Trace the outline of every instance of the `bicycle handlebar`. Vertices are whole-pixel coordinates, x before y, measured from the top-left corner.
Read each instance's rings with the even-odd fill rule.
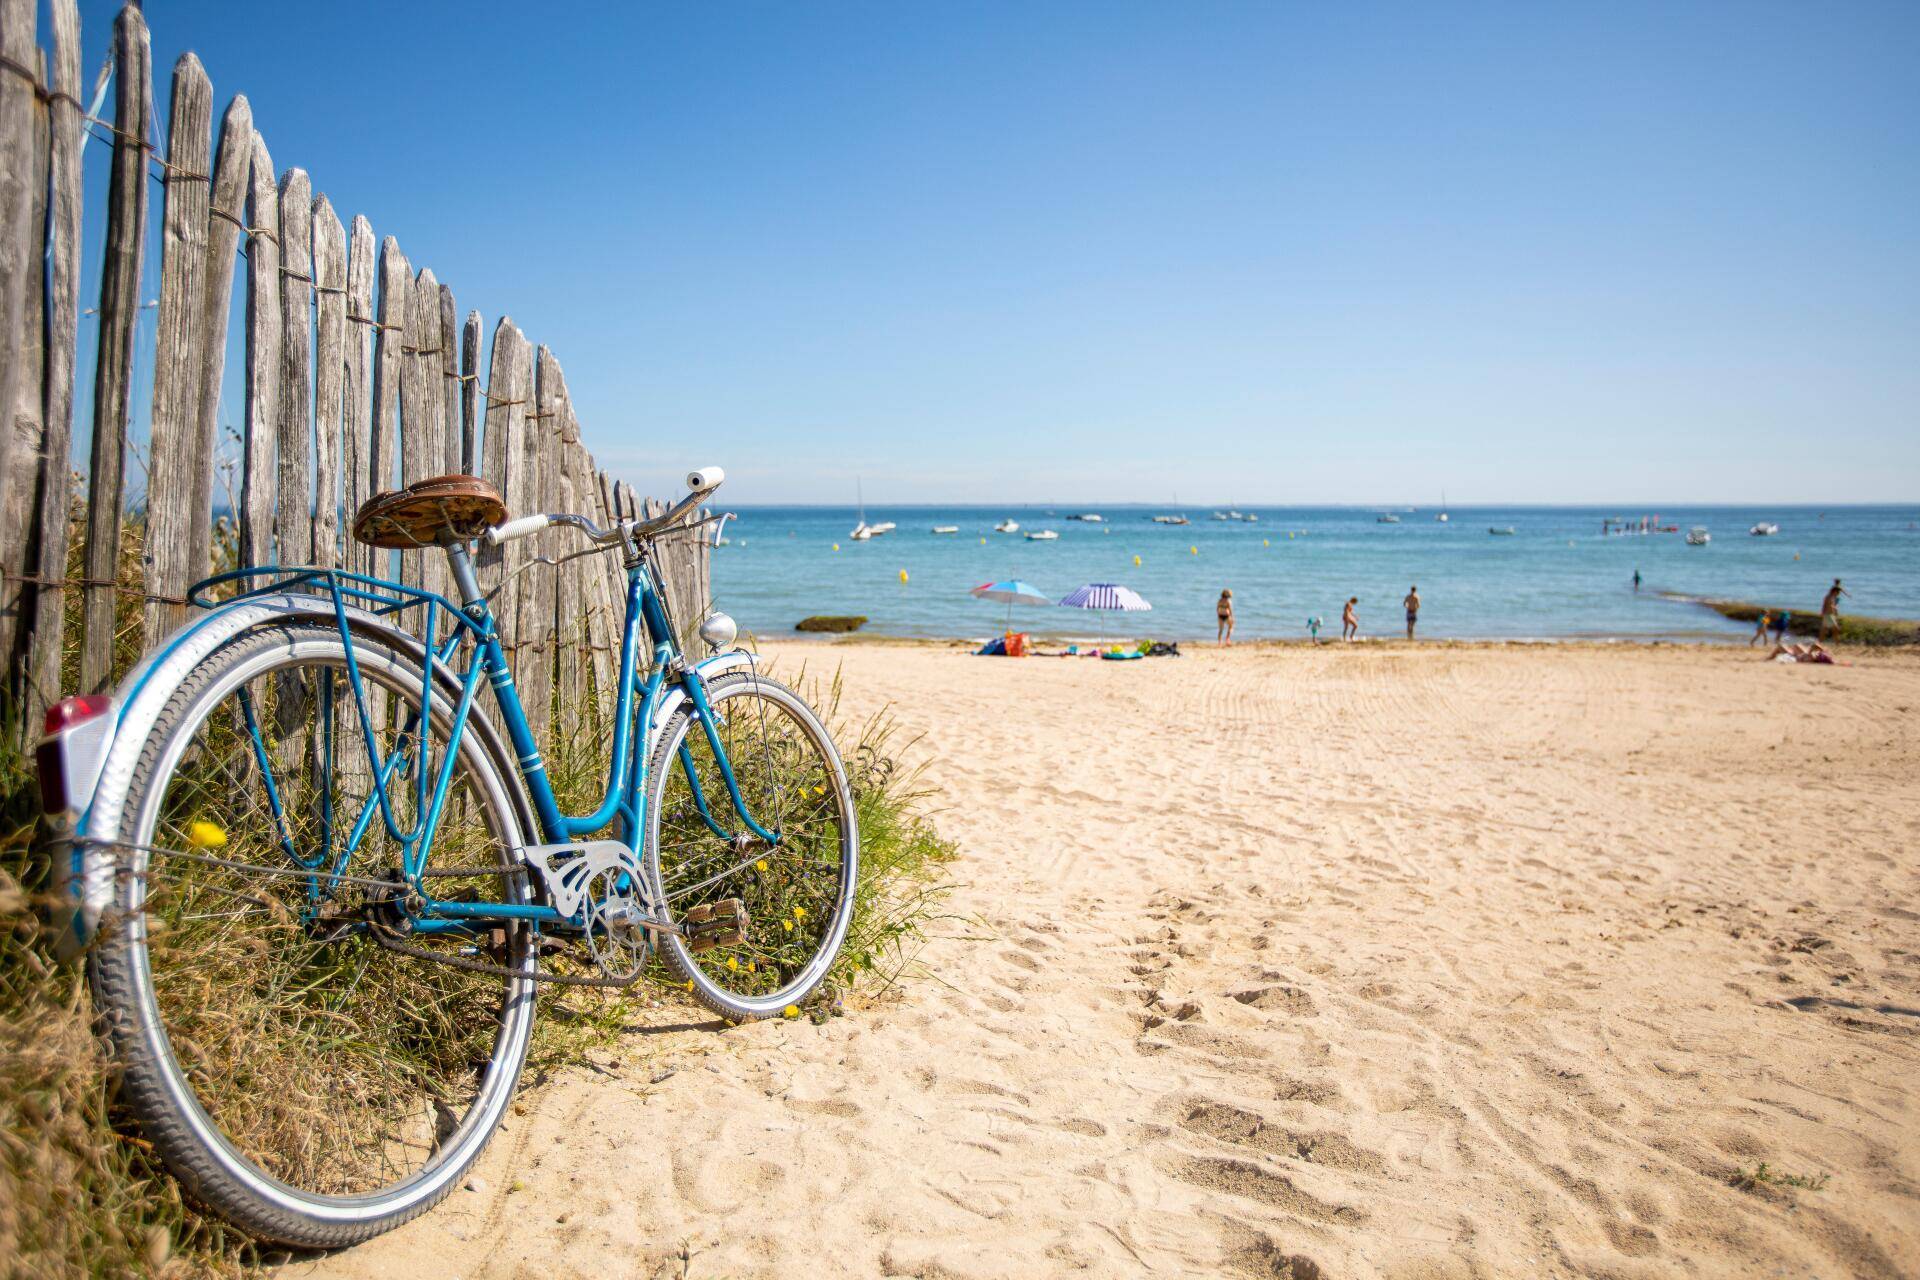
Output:
[[[595,543],[612,543],[625,537],[649,538],[677,523],[724,482],[724,471],[718,467],[708,467],[690,473],[687,478],[689,493],[663,514],[648,521],[622,520],[612,529],[603,529],[585,516],[565,513],[534,514],[517,518],[487,529],[484,536],[488,543],[495,546],[533,534],[557,525],[577,528]]]

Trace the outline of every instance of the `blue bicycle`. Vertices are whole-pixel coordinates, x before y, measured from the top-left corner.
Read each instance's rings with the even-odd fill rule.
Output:
[[[540,985],[627,987],[657,958],[701,1002],[731,1021],[789,1012],[825,980],[852,919],[859,847],[853,790],[826,726],[796,693],[761,674],[717,612],[698,628],[714,655],[696,663],[683,653],[654,565],[655,540],[698,528],[697,507],[723,477],[716,468],[689,476],[689,495],[660,518],[603,529],[578,514],[509,518],[497,491],[472,477],[441,477],[371,499],[355,518],[354,536],[376,547],[444,553],[458,600],[370,575],[320,568],[243,569],[198,584],[190,597],[209,611],[171,637],[107,698],[70,698],[52,710],[39,758],[46,804],[66,825],[73,942],[86,948],[96,1004],[124,1066],[124,1094],[151,1143],[196,1198],[254,1236],[313,1248],[349,1244],[391,1228],[437,1203],[478,1155],[508,1106],[527,1054]],[[474,543],[499,544],[546,529],[570,529],[626,564],[626,597],[602,800],[589,814],[563,814],[476,569]]]

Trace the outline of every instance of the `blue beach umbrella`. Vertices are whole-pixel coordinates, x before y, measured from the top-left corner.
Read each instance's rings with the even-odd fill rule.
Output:
[[[1132,590],[1121,585],[1109,583],[1091,583],[1078,588],[1058,602],[1061,607],[1094,610],[1101,614],[1101,636],[1104,641],[1105,614],[1110,611],[1133,612],[1151,610],[1152,605]]]
[[[1004,580],[1006,581],[984,583],[970,590],[970,594],[977,598],[1004,603],[1008,606],[1006,625],[1010,631],[1011,606],[1015,604],[1044,605],[1052,603],[1051,598],[1033,585],[1021,580]]]

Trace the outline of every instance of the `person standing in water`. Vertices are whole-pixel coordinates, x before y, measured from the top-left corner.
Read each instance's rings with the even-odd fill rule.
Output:
[[[1421,602],[1416,585],[1412,585],[1403,602],[1406,614],[1406,621],[1407,639],[1412,640],[1415,636],[1415,630]]]
[[[1358,626],[1356,610],[1357,604],[1357,596],[1350,598],[1344,605],[1342,617],[1343,639],[1349,641],[1356,639]]]
[[[1216,610],[1218,626],[1217,643],[1230,646],[1232,642],[1232,635],[1234,624],[1234,610],[1231,590],[1224,588],[1217,602]]]
[[[1838,610],[1840,598],[1850,595],[1843,588],[1840,579],[1836,578],[1822,601],[1818,638],[1822,641],[1828,638],[1829,630],[1837,637],[1840,627]]]
[[[1642,582],[1642,575],[1636,566],[1632,578],[1633,589],[1637,593],[1640,589]]]

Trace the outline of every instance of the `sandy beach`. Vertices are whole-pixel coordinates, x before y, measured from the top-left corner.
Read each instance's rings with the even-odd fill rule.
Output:
[[[931,976],[835,1020],[721,1029],[689,1007],[527,1092],[466,1191],[390,1237],[286,1271],[311,1276],[1294,1276],[1913,1276],[1920,1258],[1920,654],[1849,652],[1844,668],[1769,665],[1745,650],[1662,646],[1286,646],[1135,663],[976,659],[942,646],[840,645],[781,649],[783,670],[843,668],[849,711],[894,706],[945,799],[939,825],[960,844],[952,920],[920,958]]]

